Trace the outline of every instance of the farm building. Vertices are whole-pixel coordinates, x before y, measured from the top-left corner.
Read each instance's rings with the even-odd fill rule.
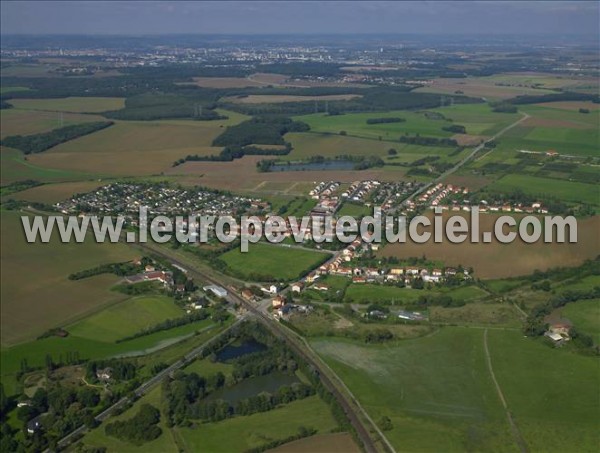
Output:
[[[222,298],[224,298],[228,295],[227,290],[219,286],[215,285],[209,285],[202,288],[206,292],[211,292],[216,296]]]

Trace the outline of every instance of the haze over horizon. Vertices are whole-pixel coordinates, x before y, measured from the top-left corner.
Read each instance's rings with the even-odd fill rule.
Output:
[[[154,35],[181,33],[190,34],[375,34],[441,34],[506,35],[521,34],[544,35],[582,35],[598,39],[600,6],[599,2],[531,1],[520,2],[516,1],[468,2],[461,1],[391,2],[259,1],[203,2],[169,1],[109,1],[87,2],[55,1],[1,1],[1,31],[3,35],[22,34]]]

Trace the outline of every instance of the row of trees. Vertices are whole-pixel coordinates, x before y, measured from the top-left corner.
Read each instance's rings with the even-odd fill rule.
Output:
[[[67,126],[42,133],[24,136],[18,135],[6,137],[0,144],[4,146],[21,150],[24,154],[37,153],[42,152],[55,146],[82,136],[84,136],[111,126],[115,123],[111,121],[102,121],[100,122],[92,122]]]

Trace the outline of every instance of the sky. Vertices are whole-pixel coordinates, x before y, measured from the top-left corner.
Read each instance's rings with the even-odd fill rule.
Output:
[[[170,1],[24,1],[2,0],[0,22],[2,34],[128,34],[132,35],[185,33],[200,34],[321,34],[326,33],[347,34],[370,33],[477,34],[573,34],[593,36],[599,34],[600,1],[414,1],[391,2],[369,1],[222,1],[218,2]]]

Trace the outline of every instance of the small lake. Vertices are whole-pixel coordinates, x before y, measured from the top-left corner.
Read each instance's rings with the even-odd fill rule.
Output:
[[[258,395],[262,392],[266,392],[273,393],[282,386],[300,382],[296,375],[292,375],[277,371],[267,375],[254,377],[246,379],[232,386],[219,389],[206,397],[205,401],[213,401],[221,399],[233,404],[243,399]]]
[[[332,161],[308,163],[304,163],[276,164],[270,167],[270,172],[295,171],[314,171],[337,170],[354,170],[355,162],[340,160],[338,161]]]
[[[222,362],[226,362],[233,359],[240,357],[244,355],[262,351],[266,350],[267,346],[263,344],[253,340],[249,340],[244,342],[240,344],[233,343],[228,345],[219,351],[216,355],[218,361]]]

